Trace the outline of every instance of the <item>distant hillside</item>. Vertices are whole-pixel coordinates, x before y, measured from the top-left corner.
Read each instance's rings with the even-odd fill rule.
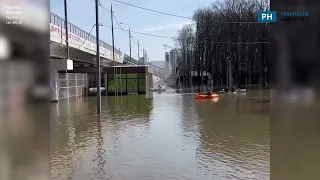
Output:
[[[165,67],[164,64],[165,61],[150,61],[150,63],[156,66],[163,68]]]

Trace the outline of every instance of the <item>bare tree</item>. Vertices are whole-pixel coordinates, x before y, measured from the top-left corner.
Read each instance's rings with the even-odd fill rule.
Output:
[[[177,49],[179,49],[180,53],[177,54],[181,55],[178,59],[179,74],[183,77],[183,81],[186,86],[186,79],[190,78],[189,75],[190,75],[191,67],[192,53],[194,46],[193,47],[194,41],[194,31],[192,25],[186,25],[178,32],[178,36],[176,39]]]
[[[268,10],[268,2],[265,0],[260,1],[254,0],[226,0],[214,2],[211,6],[200,8],[195,11],[193,18],[195,25],[195,33],[192,27],[185,27],[178,33],[177,42],[177,48],[181,51],[182,57],[182,62],[178,66],[183,67],[185,76],[189,74],[190,70],[194,70],[198,72],[198,86],[204,82],[207,83],[207,79],[203,79],[203,72],[211,73],[210,74],[214,80],[215,87],[228,84],[230,79],[234,79],[234,83],[238,86],[252,84],[258,84],[262,82],[262,77],[263,68],[269,65],[269,60],[267,55],[268,48],[268,44],[262,43],[268,41],[269,31],[269,25],[261,23],[244,23],[247,22],[255,22],[258,10]],[[192,35],[189,35],[190,31]]]

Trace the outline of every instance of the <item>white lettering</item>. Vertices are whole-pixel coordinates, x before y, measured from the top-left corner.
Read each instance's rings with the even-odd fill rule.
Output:
[[[18,19],[18,17],[12,17],[6,16],[6,19],[11,20]]]
[[[270,20],[268,19],[272,20],[272,14],[267,14],[267,20]]]
[[[10,11],[6,11],[6,14],[11,15],[22,15],[24,13],[22,12]]]
[[[19,6],[7,6],[7,9],[23,9]]]

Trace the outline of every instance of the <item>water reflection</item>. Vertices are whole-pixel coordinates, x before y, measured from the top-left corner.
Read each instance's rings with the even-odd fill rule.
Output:
[[[154,99],[149,99],[144,96],[123,96],[121,100],[114,97],[103,98],[102,105],[102,113],[100,117],[95,114],[96,108],[95,98],[62,102],[57,106],[53,105],[52,110],[55,115],[52,120],[52,166],[51,171],[52,179],[75,179],[79,180],[96,179],[119,179],[126,180],[139,179],[144,180],[151,179],[155,180],[170,179],[250,179],[269,179],[269,121],[265,113],[259,111],[268,107],[263,105],[257,105],[261,94],[249,94],[245,96],[225,95],[215,101],[195,101],[192,94],[177,94],[173,92],[160,94],[154,93]]]
[[[219,102],[219,106],[210,104],[197,104],[196,108],[201,118],[200,129],[201,144],[198,148],[197,157],[197,165],[203,174],[209,175],[213,178],[216,177],[220,177],[223,179],[269,179],[269,137],[269,121],[267,116],[263,116],[260,114],[252,114],[251,110],[255,105],[254,101],[234,95],[226,95]],[[224,110],[224,114],[220,112]]]
[[[80,161],[85,150],[89,146],[94,145],[95,141],[94,135],[98,132],[96,128],[95,129],[97,121],[95,121],[96,117],[95,113],[86,106],[85,103],[82,105],[77,105],[76,101],[70,103],[66,101],[60,103],[59,107],[53,107],[52,114],[54,118],[51,119],[51,164],[53,168],[51,168],[51,174],[52,179],[65,179],[72,178],[76,170],[80,165]]]
[[[95,177],[97,177],[97,179],[105,179],[106,176],[107,178],[107,172],[105,166],[106,162],[107,164],[106,155],[106,150],[103,148],[104,144],[102,134],[101,123],[101,119],[99,118],[101,117],[97,118],[97,133],[98,131],[97,138],[97,143],[96,148],[97,146],[97,152],[93,161],[97,165],[93,166],[93,170],[95,171]]]

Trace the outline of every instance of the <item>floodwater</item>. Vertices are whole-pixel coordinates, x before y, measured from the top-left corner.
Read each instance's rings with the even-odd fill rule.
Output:
[[[59,180],[71,179],[80,180],[102,179],[127,180],[162,180],[166,179],[185,180],[237,179],[242,180],[270,180],[269,169],[270,156],[269,109],[269,91],[258,91],[245,94],[227,94],[218,99],[211,100],[195,101],[192,94],[176,94],[175,92],[155,93],[151,100],[142,95],[123,96],[118,98],[112,97],[102,97],[102,113],[100,119],[96,114],[96,98],[92,97],[62,102],[58,105],[52,105],[53,117],[51,121],[51,178]]]

